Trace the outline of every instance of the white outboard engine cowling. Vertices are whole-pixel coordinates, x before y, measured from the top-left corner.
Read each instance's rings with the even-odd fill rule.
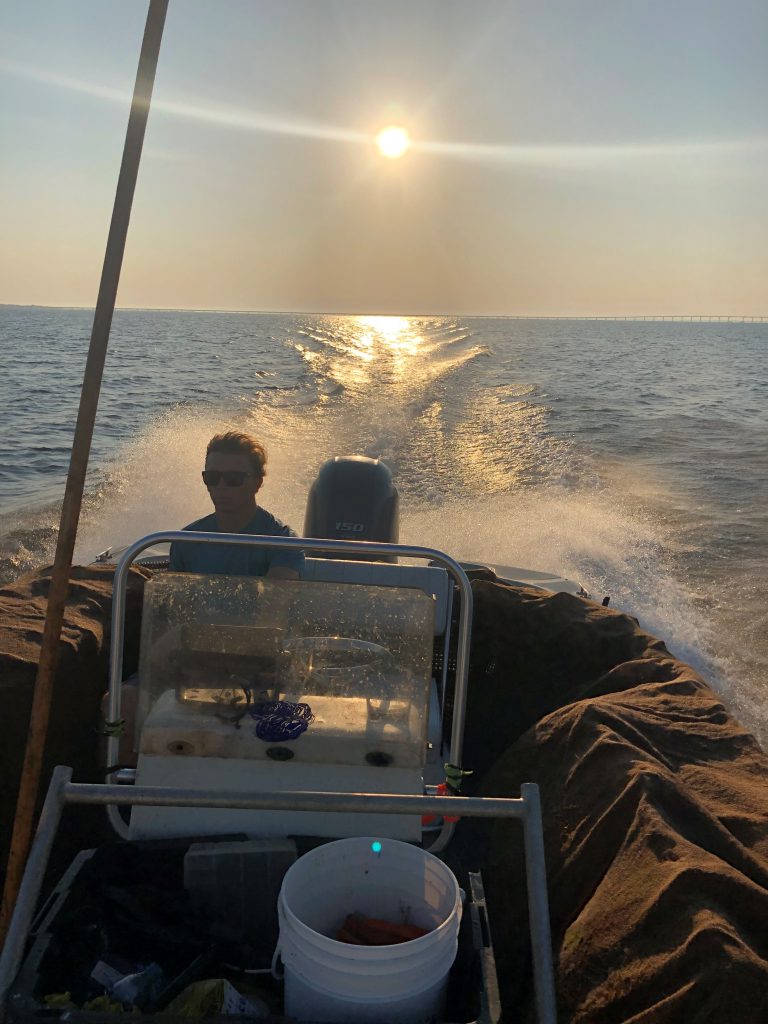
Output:
[[[399,536],[399,500],[390,469],[379,460],[361,456],[347,456],[332,458],[323,465],[309,492],[303,536],[315,538],[389,542],[397,544]],[[378,561],[393,560],[380,557]],[[344,553],[343,558],[353,557]]]

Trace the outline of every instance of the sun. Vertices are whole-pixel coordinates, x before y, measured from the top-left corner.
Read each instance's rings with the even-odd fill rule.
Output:
[[[390,159],[395,159],[401,157],[410,147],[411,143],[407,132],[404,128],[396,126],[389,126],[380,131],[375,140],[381,155]]]

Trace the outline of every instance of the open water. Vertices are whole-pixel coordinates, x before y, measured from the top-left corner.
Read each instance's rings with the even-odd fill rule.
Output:
[[[115,314],[75,561],[90,561],[99,551],[155,530],[177,528],[210,511],[200,476],[207,439],[221,428],[243,428],[264,438],[270,455],[263,505],[302,532],[306,492],[321,463],[335,453],[379,456],[393,468],[401,497],[401,540],[440,547],[459,558],[549,570],[578,580],[599,600],[605,595],[707,676],[742,721],[768,743],[768,324],[750,324],[322,316],[125,310]],[[51,560],[91,325],[89,310],[0,306],[0,583]]]

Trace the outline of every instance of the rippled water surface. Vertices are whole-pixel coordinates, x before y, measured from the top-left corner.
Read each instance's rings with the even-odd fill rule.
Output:
[[[95,432],[76,560],[89,561],[98,551],[154,530],[176,528],[210,510],[198,475],[209,435],[226,426],[250,430],[265,439],[270,453],[269,475],[262,494],[265,506],[301,530],[306,492],[321,462],[335,453],[380,456],[393,468],[401,496],[401,540],[443,547],[457,557],[550,570],[578,579],[598,598],[605,594],[707,675],[747,724],[768,738],[768,325],[687,323],[372,317],[137,311],[116,312]],[[0,579],[7,580],[51,559],[93,314],[88,310],[0,307]]]

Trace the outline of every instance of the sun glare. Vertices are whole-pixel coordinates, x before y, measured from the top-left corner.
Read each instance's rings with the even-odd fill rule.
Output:
[[[406,130],[400,127],[394,126],[390,126],[380,131],[376,138],[376,144],[381,154],[390,159],[394,159],[403,155],[409,148],[411,143],[408,134]]]

